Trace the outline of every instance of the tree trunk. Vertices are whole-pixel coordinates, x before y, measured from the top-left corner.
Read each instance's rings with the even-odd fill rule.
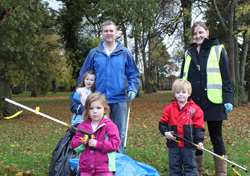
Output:
[[[235,66],[235,76],[236,82],[239,81],[240,81],[240,76],[239,65],[239,61],[238,46],[238,37],[236,37],[238,36],[234,37],[234,50]],[[236,18],[234,17],[233,31],[237,31],[238,29],[238,24]],[[235,4],[235,9],[237,9],[237,0]]]
[[[229,35],[229,40],[228,38],[229,44],[228,52],[229,64],[230,74],[231,78],[235,81],[235,70],[234,63],[235,65],[234,58],[234,49],[233,44],[234,46],[233,35],[233,31],[234,13],[234,9],[236,1],[237,0],[232,0],[231,2],[229,22],[229,26],[228,28],[224,21],[216,4],[215,0],[212,0],[212,3],[214,7],[215,11],[220,23],[221,24],[223,29],[225,33]]]
[[[229,37],[229,46],[228,50],[229,56],[229,65],[230,73],[232,80],[236,81],[235,66],[235,60],[234,55],[235,57],[234,48],[234,37],[233,33],[234,27],[234,9],[236,0],[232,0],[231,3],[230,11],[229,16],[229,29],[228,33]]]
[[[34,82],[34,86],[32,91],[31,92],[31,97],[37,97],[37,89],[36,91],[37,80],[35,76]]]
[[[143,76],[139,77],[141,78],[142,88],[144,90],[145,90],[145,86],[143,78]]]
[[[138,51],[138,40],[135,38],[134,37],[135,41],[135,61],[138,66],[138,56],[139,52]]]
[[[248,95],[248,101],[250,101],[250,76],[249,76],[247,81],[247,85]]]
[[[149,75],[149,71],[150,71],[148,67],[147,66],[146,59],[145,46],[142,50],[142,56],[144,68],[144,93],[152,93],[152,84],[150,84],[149,77],[150,79]]]
[[[153,92],[153,90],[152,92],[153,87],[149,80],[149,77],[147,76],[145,76],[145,88],[144,93],[148,93],[149,94]]]
[[[47,96],[46,95],[49,85],[49,83],[47,83],[46,87],[43,93],[43,96]]]
[[[240,80],[240,76],[239,65],[239,60],[238,47],[238,43],[237,39],[239,38],[235,37],[234,38],[234,56],[235,60],[234,58],[235,64],[234,62],[235,67],[234,65],[235,71],[235,80],[238,81]]]
[[[191,10],[192,6],[192,0],[181,0],[182,7],[183,11],[183,20],[184,36],[184,45],[187,46],[190,44],[190,31],[192,18],[191,14],[192,8]]]
[[[241,94],[242,102],[240,103],[247,103],[246,98],[245,100],[244,84],[245,72],[245,68],[247,56],[249,44],[249,35],[247,35],[247,32],[249,31],[245,31],[244,35],[243,33],[243,37],[244,41],[243,39],[242,51],[240,63],[240,83],[242,87]]]
[[[56,94],[56,79],[52,80],[54,81],[51,81],[53,89],[53,93]]]
[[[157,83],[158,82],[157,75],[157,65],[155,65],[153,69],[154,73],[153,74],[154,78],[154,82],[153,87],[154,92],[157,92],[157,86],[158,88]]]
[[[147,67],[146,70],[144,67],[144,79],[145,77],[144,82],[144,93],[148,93],[149,94],[153,92],[153,84],[151,83],[150,82],[149,70],[150,71]]]
[[[12,104],[6,102],[0,101],[0,118],[11,116],[16,113],[16,110]],[[7,80],[3,78],[0,75],[0,97],[7,97],[5,98],[11,99],[10,84],[10,79]]]
[[[127,49],[127,37],[126,28],[123,23],[122,28],[124,29],[122,29],[124,37],[124,45]]]
[[[156,92],[155,80],[154,79],[155,78],[154,75],[155,74],[157,74],[157,70],[156,73],[155,72],[155,68],[153,64],[152,57],[152,45],[153,39],[150,38],[150,33],[147,35],[149,35],[148,46],[149,49],[148,54],[148,60],[147,75],[149,82],[149,86],[150,84],[152,88],[149,89],[152,89],[152,92]],[[157,77],[156,80],[157,82]],[[151,93],[150,91],[149,93]],[[153,82],[152,80],[153,79]]]

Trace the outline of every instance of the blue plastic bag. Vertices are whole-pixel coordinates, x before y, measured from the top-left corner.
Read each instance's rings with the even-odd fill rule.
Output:
[[[116,172],[115,176],[160,176],[157,170],[152,167],[148,165],[134,160],[128,156],[120,153],[115,153],[116,171]],[[69,163],[70,163],[71,167],[77,170],[78,164],[79,159],[68,159]]]

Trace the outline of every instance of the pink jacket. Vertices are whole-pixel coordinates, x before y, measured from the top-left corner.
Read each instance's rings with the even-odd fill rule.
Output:
[[[83,137],[83,134],[77,131],[75,136],[72,138],[71,145],[74,150],[79,153],[81,152],[81,154],[78,165],[78,171],[82,171],[91,173],[104,172],[114,172],[116,171],[115,164],[115,152],[119,148],[120,142],[119,132],[117,126],[105,115],[103,119],[100,122],[95,132],[94,130],[93,132],[91,124],[91,119],[87,119],[89,121],[80,123],[77,128],[93,133],[95,138],[97,141],[96,150],[92,150],[88,145],[84,146],[83,143],[79,142],[81,140],[78,138]]]

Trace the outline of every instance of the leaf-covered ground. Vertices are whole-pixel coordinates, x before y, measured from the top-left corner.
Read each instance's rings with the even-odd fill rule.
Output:
[[[24,110],[21,118],[10,120],[0,120],[0,175],[8,176],[11,175],[48,175],[48,171],[52,152],[59,141],[65,133],[68,128],[28,111]],[[171,103],[174,97],[171,93],[165,91],[151,94],[141,94],[141,97],[134,99],[131,104],[131,110],[128,135],[127,148],[127,155],[136,160],[147,164],[157,169],[160,175],[164,176],[168,176],[168,152],[165,140],[158,130],[158,124],[165,106]],[[223,133],[228,159],[243,167],[249,169],[250,163],[250,104],[234,108],[228,115],[228,120],[223,122]],[[40,112],[58,119],[67,123],[71,122],[72,114],[69,109],[69,92],[58,96],[51,95],[46,97],[39,97],[35,98],[20,96],[13,97],[13,100],[25,105],[33,109],[40,107]],[[205,170],[204,175],[214,175],[213,157],[209,154],[204,152],[205,158]],[[204,147],[209,150],[213,151],[209,138],[207,129],[205,135]],[[228,165],[228,175],[235,175],[229,163]],[[242,176],[247,174],[240,169],[235,168]]]

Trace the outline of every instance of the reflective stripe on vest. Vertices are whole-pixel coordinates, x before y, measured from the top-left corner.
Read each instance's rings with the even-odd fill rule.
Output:
[[[209,55],[207,62],[207,93],[208,97],[211,102],[219,104],[223,102],[222,97],[222,80],[219,65],[220,58],[220,54],[222,50],[223,45],[217,45],[211,47]],[[185,53],[185,63],[183,71],[183,79],[187,80],[188,79],[188,75],[189,67],[191,62],[191,58],[189,54],[188,53],[188,49]]]
[[[189,54],[189,52],[190,51],[186,50],[185,55],[185,63],[183,71],[183,77],[182,78],[186,80],[188,79],[188,75],[189,67],[191,62],[191,58]]]

